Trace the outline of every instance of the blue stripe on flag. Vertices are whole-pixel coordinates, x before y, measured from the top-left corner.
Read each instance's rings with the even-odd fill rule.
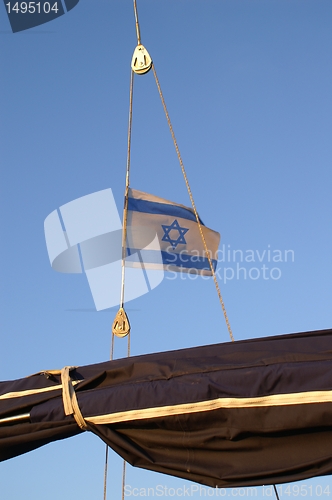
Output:
[[[133,198],[128,198],[128,210],[152,214],[167,215],[189,220],[196,222],[196,218],[194,213],[190,209],[173,204],[168,204],[155,202]],[[201,219],[199,218],[201,224],[204,225]]]
[[[145,264],[153,263],[152,264],[168,265],[171,267],[175,267],[187,269],[206,270],[210,270],[210,267],[208,259],[204,257],[199,257],[195,255],[192,256],[184,253],[179,254],[156,250],[140,250],[131,248],[127,248],[127,253],[130,254],[130,262],[137,262]],[[216,259],[212,259],[212,264],[215,271],[218,263]],[[142,261],[141,261],[137,253],[140,252]]]

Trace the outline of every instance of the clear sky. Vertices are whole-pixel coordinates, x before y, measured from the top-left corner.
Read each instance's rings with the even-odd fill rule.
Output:
[[[331,327],[331,285],[332,41],[331,30],[332,2],[327,0],[138,0],[142,41],[153,58],[200,216],[205,224],[221,233],[219,281],[235,340],[327,328]],[[4,5],[0,5],[1,81],[1,321],[0,380],[17,379],[41,370],[100,362],[109,358],[112,322],[116,309],[96,313],[85,275],[60,274],[51,269],[47,254],[42,222],[54,209],[81,196],[111,187],[121,211],[125,179],[130,63],[136,40],[132,0],[82,0],[71,12],[43,26],[12,34]],[[228,341],[228,334],[212,280],[183,278],[166,278],[156,289],[128,304],[127,310],[132,326],[131,353],[139,354]],[[1,499],[14,500],[25,497],[41,500],[102,498],[103,482],[104,444],[94,436],[84,435],[50,445],[0,465]],[[152,74],[135,78],[131,187],[186,205],[190,203]],[[184,488],[185,481],[128,467],[126,484],[133,488]],[[111,451],[108,499],[120,497],[122,461]],[[328,498],[314,488],[331,484],[330,477],[304,481],[310,497]],[[126,355],[126,341],[116,341],[115,357]],[[262,487],[256,490],[258,499],[267,496]],[[197,499],[208,493],[192,492]],[[293,489],[289,491],[288,499],[297,496]]]

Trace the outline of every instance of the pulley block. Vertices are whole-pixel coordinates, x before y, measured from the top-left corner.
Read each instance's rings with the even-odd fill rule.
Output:
[[[147,50],[143,45],[139,44],[135,49],[132,59],[131,66],[132,70],[137,74],[144,74],[148,72],[151,68],[152,66],[152,60]]]
[[[117,313],[112,326],[112,333],[117,336],[117,337],[122,338],[128,335],[130,331],[130,324],[127,315],[125,311],[121,306]]]

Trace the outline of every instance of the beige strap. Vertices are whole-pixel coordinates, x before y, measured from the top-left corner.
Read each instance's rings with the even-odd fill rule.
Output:
[[[130,410],[108,414],[92,416],[87,417],[86,421],[98,425],[105,425],[145,419],[150,419],[203,412],[223,409],[258,408],[266,407],[268,408],[286,406],[327,403],[332,403],[332,390],[325,391],[312,391],[296,393],[277,394],[247,398],[217,398],[212,400],[178,404],[159,407],[144,408],[135,410]]]
[[[75,391],[70,376],[70,371],[73,367],[66,366],[61,370],[62,392],[63,402],[65,415],[73,415],[79,427],[83,430],[88,430],[88,426],[80,410],[77,399]]]

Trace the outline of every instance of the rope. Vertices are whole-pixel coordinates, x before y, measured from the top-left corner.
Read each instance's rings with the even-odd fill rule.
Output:
[[[121,288],[120,307],[124,307],[125,274],[126,241],[127,235],[128,198],[129,184],[131,149],[132,114],[133,100],[134,72],[131,69],[130,86],[129,111],[128,133],[127,144],[127,158],[126,177],[125,196],[123,220],[122,243],[122,277]],[[136,27],[137,41],[138,45],[141,45],[140,32],[136,0],[133,0]],[[124,500],[125,486],[126,464],[125,460],[123,460],[122,489],[122,500]],[[127,355],[130,358],[130,330],[128,334]],[[113,359],[114,349],[114,334],[112,334],[111,359]],[[106,500],[106,484],[105,482],[104,493],[104,500]],[[105,466],[106,468],[106,461]]]
[[[234,339],[221,293],[210,255],[203,232],[202,228],[196,208],[191,190],[186,173],[182,159],[172,126],[165,102],[155,68],[153,63],[152,68],[158,90],[163,107],[176,151],[180,165],[184,178],[190,199],[194,212],[196,219],[206,255],[208,259],[210,268],[224,316],[227,327],[231,340],[234,341]]]
[[[109,447],[106,443],[105,456],[104,475],[104,481],[103,496],[103,500],[106,500],[107,496],[107,485],[108,465]],[[110,360],[112,361],[114,357],[114,340],[115,336],[112,332],[111,345],[110,356]]]
[[[125,500],[125,488],[126,470],[126,462],[127,461],[123,460],[123,464],[122,481],[122,500]],[[127,357],[130,357],[130,332],[127,337]]]
[[[279,497],[276,486],[274,484],[273,486],[274,490],[277,500],[280,500]]]
[[[171,134],[180,165],[184,178],[190,199],[195,215],[199,230],[207,257],[209,262],[210,269],[213,277],[218,296],[222,309],[229,334],[232,342],[234,342],[234,338],[228,318],[226,310],[220,290],[218,282],[212,263],[210,253],[209,253],[204,235],[200,221],[192,193],[178,146],[173,129],[164,98],[161,89],[154,65],[152,63],[152,68],[154,76],[167,121]],[[275,485],[273,485],[275,493],[277,500],[279,500],[279,496]]]
[[[122,276],[121,287],[120,308],[123,308],[124,302],[125,275],[125,265],[126,249],[127,227],[128,205],[129,178],[130,171],[131,147],[132,114],[133,94],[134,73],[131,69],[130,84],[129,114],[128,132],[127,147],[127,158],[126,173],[125,196],[123,218],[122,243]]]
[[[106,500],[107,480],[108,457],[108,447],[106,444],[105,470],[104,473],[104,500]],[[124,500],[125,496],[125,489],[126,467],[126,462],[127,461],[123,460],[122,484],[122,500]],[[130,331],[127,337],[127,357],[130,357]],[[111,356],[111,360],[113,359],[114,349],[114,334],[112,334],[112,339]]]
[[[125,267],[126,249],[127,229],[128,207],[129,180],[130,174],[131,146],[132,117],[133,99],[134,73],[131,69],[130,82],[129,105],[128,138],[127,136],[127,155],[126,172],[125,195],[123,217],[122,242],[122,268],[121,285],[120,308],[123,308],[124,304],[125,282]],[[108,447],[106,444],[106,451],[104,471],[104,500],[106,500],[107,494],[107,483],[108,461]],[[114,360],[114,347],[115,335],[112,333],[110,356],[110,360]],[[130,355],[130,331],[127,336],[128,338],[128,358]],[[122,498],[124,498],[124,486],[125,478],[123,475],[122,486]],[[135,9],[136,21],[138,27],[138,22],[137,13]],[[125,464],[124,466],[123,472],[125,475]],[[134,2],[135,8],[136,10],[136,2]],[[138,34],[139,32],[139,26],[138,28]]]
[[[108,464],[108,445],[106,445],[105,465],[104,470],[104,500],[106,500],[107,496],[107,482]]]
[[[138,14],[137,9],[136,0],[133,0],[134,9],[135,17],[136,28],[137,40],[138,45],[140,45],[141,44],[140,31],[138,18]]]
[[[134,74],[131,70],[130,86],[129,115],[127,149],[126,183],[125,188],[125,197],[123,217],[122,246],[122,275],[121,286],[120,307],[123,308],[124,302],[125,280],[125,265],[126,249],[127,227],[128,205],[129,177],[130,171],[131,142],[132,122],[133,93]],[[182,171],[198,225],[200,233],[208,260],[224,315],[227,327],[232,341],[234,340],[224,304],[219,287],[205,239],[196,208],[184,167],[168,113],[154,66],[152,65],[154,75],[167,120],[171,133]],[[133,0],[136,27],[137,41],[138,45],[141,45],[141,40],[136,0]],[[104,500],[106,500],[107,490],[108,449],[106,445],[105,469],[104,476]],[[123,460],[122,487],[122,500],[124,500],[125,494],[126,461]],[[114,335],[112,332],[111,357],[112,361],[114,352]],[[130,331],[128,337],[127,352],[127,356],[130,357]]]
[[[126,462],[127,461],[123,460],[123,465],[122,482],[122,500],[124,500],[125,496],[125,485],[126,469]]]

